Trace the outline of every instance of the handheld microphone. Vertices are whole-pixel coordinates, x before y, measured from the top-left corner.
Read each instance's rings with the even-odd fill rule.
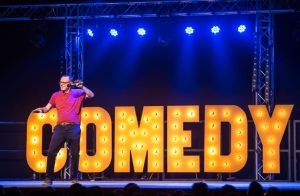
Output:
[[[67,87],[72,87],[73,88],[78,86],[79,85],[83,85],[83,82],[79,80],[75,80],[75,81],[70,83],[70,84],[67,85]]]

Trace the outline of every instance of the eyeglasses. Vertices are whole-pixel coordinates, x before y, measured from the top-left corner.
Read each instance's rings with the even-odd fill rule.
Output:
[[[69,84],[71,82],[61,82],[60,80],[59,84]]]

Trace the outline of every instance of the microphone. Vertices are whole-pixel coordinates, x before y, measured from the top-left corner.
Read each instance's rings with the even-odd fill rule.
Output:
[[[83,82],[79,80],[75,80],[75,81],[70,83],[70,84],[67,85],[67,87],[73,87],[73,88],[78,86],[79,85],[83,85]]]

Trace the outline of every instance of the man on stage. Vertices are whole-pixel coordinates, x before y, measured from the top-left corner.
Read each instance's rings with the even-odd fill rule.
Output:
[[[72,82],[72,77],[65,75],[60,78],[59,86],[60,84],[60,91],[55,92],[51,97],[49,103],[44,107],[37,108],[32,112],[44,113],[48,112],[52,107],[56,107],[58,116],[57,120],[57,124],[54,128],[49,147],[48,152],[47,162],[46,177],[43,185],[51,185],[54,178],[54,169],[55,159],[58,152],[65,142],[67,141],[71,156],[71,178],[73,183],[76,183],[78,180],[78,172],[80,132],[81,111],[82,103],[85,98],[90,98],[94,97],[94,93],[86,87],[85,87],[81,81],[76,81]],[[73,89],[71,88],[74,84],[78,89]]]

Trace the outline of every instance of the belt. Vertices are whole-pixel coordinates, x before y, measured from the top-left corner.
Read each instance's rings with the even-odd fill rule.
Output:
[[[69,125],[74,125],[76,123],[70,122],[64,122],[56,124],[59,125],[64,126]]]

